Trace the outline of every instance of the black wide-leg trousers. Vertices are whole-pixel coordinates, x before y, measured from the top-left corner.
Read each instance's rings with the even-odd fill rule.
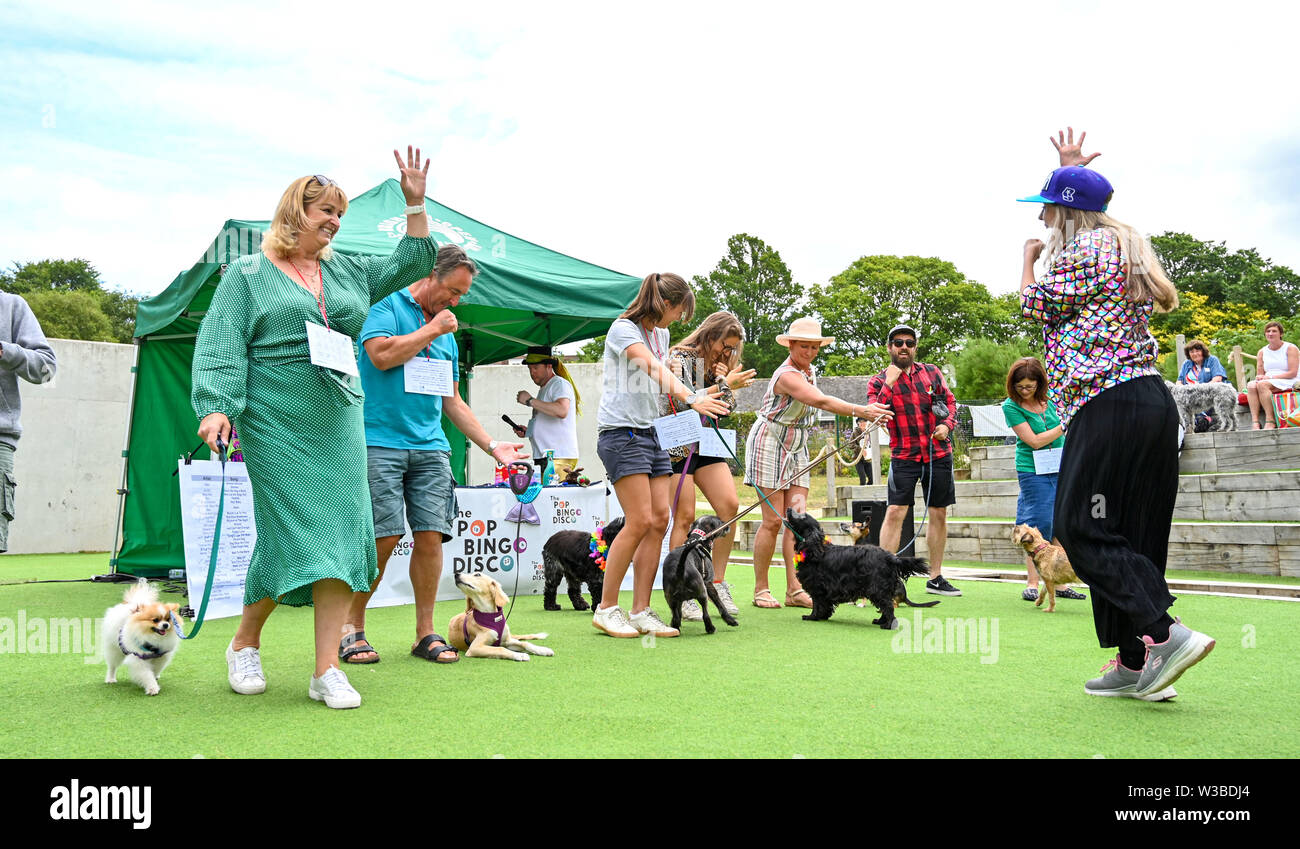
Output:
[[[1160,620],[1174,601],[1164,577],[1172,518],[1178,487],[1178,412],[1162,378],[1151,376],[1131,380],[1106,390],[1088,401],[1070,423],[1060,469],[1053,526],[1077,574],[1090,588],[1097,636],[1101,646],[1140,652],[1143,629]]]

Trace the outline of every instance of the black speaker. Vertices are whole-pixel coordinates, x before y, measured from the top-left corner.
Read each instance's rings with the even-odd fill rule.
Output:
[[[850,517],[852,522],[868,524],[868,541],[874,545],[880,546],[880,530],[883,525],[887,505],[886,501],[852,500],[850,504]],[[900,545],[907,545],[914,537],[914,524],[913,507],[909,504],[900,533]]]

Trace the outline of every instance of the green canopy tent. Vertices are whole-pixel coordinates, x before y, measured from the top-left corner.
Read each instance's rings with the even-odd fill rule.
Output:
[[[155,576],[184,566],[178,482],[174,473],[178,457],[195,449],[197,423],[190,404],[191,369],[196,333],[226,264],[242,255],[257,252],[269,221],[228,220],[199,263],[178,275],[164,292],[139,304],[136,328],[137,355],[119,501],[121,547],[115,543],[114,569],[136,575]],[[431,233],[440,244],[458,244],[479,266],[480,272],[471,291],[457,306],[462,394],[468,399],[473,367],[479,364],[497,362],[522,353],[528,345],[555,345],[602,334],[635,296],[639,279],[569,257],[494,229],[431,200],[426,200]],[[389,254],[405,231],[404,199],[397,180],[390,179],[350,201],[341,231],[332,243],[334,250],[349,254]],[[458,479],[463,480],[466,441],[444,417]],[[209,456],[204,446],[195,457]]]

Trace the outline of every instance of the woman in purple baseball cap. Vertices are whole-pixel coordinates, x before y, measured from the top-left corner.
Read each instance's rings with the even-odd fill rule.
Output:
[[[1148,328],[1152,312],[1176,309],[1178,297],[1145,236],[1105,214],[1114,189],[1103,176],[1083,166],[1096,157],[1082,154],[1083,134],[1075,145],[1072,131],[1053,140],[1063,166],[1052,173],[1039,194],[1019,200],[1044,204],[1040,219],[1050,231],[1047,244],[1032,238],[1024,247],[1021,301],[1024,316],[1043,323],[1047,372],[1068,438],[1060,465],[1053,526],[1076,572],[1092,589],[1095,628],[1101,646],[1118,648],[1117,657],[1103,668],[1103,675],[1084,684],[1089,695],[1159,701],[1174,697],[1173,681],[1214,649],[1214,640],[1182,625],[1167,613],[1174,601],[1164,577],[1172,517],[1178,486],[1177,410],[1156,366],[1157,345]],[[1035,280],[1034,264],[1045,248],[1047,269]]]

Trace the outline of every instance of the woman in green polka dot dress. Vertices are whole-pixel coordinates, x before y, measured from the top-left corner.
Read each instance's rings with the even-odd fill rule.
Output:
[[[260,254],[241,257],[226,268],[200,329],[194,355],[192,405],[201,420],[199,434],[215,451],[217,437],[229,442],[232,421],[237,425],[254,494],[257,541],[247,574],[242,618],[226,654],[231,688],[244,695],[266,690],[259,654],[261,628],[277,604],[315,605],[315,668],[308,696],[335,708],[358,707],[361,699],[337,665],[337,642],[353,592],[368,591],[377,574],[359,382],[342,371],[319,363],[340,364],[323,356],[323,347],[308,341],[309,325],[313,335],[331,333],[350,350],[373,303],[429,274],[437,253],[423,209],[428,162],[420,168],[420,152],[409,148],[405,163],[395,150],[407,207],[407,233],[389,257],[332,255],[330,248],[348,204],[344,192],[329,179],[318,176],[296,179],[282,196]]]

